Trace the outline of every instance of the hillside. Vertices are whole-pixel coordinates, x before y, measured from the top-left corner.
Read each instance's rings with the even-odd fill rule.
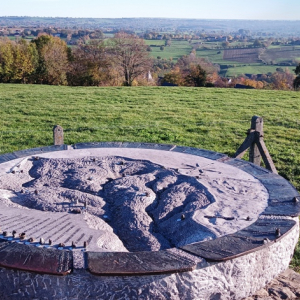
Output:
[[[78,87],[74,88],[33,85],[22,85],[0,84],[1,119],[0,126],[1,137],[0,142],[0,153],[38,146],[52,144],[52,126],[59,123],[65,130],[65,142],[69,144],[87,141],[139,141],[163,143],[172,143],[180,145],[193,146],[221,152],[232,155],[245,137],[245,132],[249,128],[251,117],[256,114],[264,117],[265,127],[265,140],[275,164],[281,175],[288,179],[300,190],[300,153],[297,148],[300,140],[300,93],[294,92],[197,88],[138,87],[132,88],[121,87],[87,88]]]

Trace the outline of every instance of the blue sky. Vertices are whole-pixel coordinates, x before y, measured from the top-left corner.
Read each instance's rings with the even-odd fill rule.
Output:
[[[57,17],[93,17],[106,18],[139,17],[155,17],[178,18],[220,19],[253,19],[276,20],[300,20],[300,0],[252,0],[248,1],[236,0],[190,0],[186,1],[156,0],[109,0],[105,1],[101,0],[9,0],[0,0],[0,16],[38,16],[42,17],[46,16]]]

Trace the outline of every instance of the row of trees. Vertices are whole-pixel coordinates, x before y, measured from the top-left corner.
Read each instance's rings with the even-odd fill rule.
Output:
[[[161,84],[170,85],[199,87],[204,86],[231,87],[238,83],[256,88],[285,89],[300,89],[300,64],[295,71],[297,78],[287,70],[279,70],[272,74],[249,78],[241,76],[229,81],[225,78],[221,78],[218,74],[220,70],[218,66],[202,58],[197,57],[195,49],[190,54],[182,57],[175,63],[171,61],[159,59],[155,60],[150,58],[144,40],[127,33],[117,33],[114,38],[103,41],[92,40],[88,44],[83,43],[71,48],[60,38],[45,34],[41,35],[30,42],[23,40],[17,42],[6,39],[0,39],[0,82],[11,83],[33,83],[57,85],[88,86],[97,86],[106,85],[117,86],[121,85],[130,86],[135,84],[146,85],[157,84],[147,76],[150,70],[155,74],[164,73]]]
[[[194,50],[190,55],[186,55],[181,57],[174,66],[170,72],[165,74],[162,80],[162,84],[171,83],[169,84],[180,86],[189,86],[198,87],[209,86],[213,86],[214,81],[218,78],[218,73],[220,70],[218,65],[215,65],[205,59],[197,57]]]
[[[134,81],[145,80],[147,74],[152,66],[152,62],[147,51],[147,47],[143,40],[133,35],[122,33],[117,33],[114,38],[107,41],[92,41],[87,44],[81,44],[73,48],[69,48],[64,41],[59,38],[44,34],[33,40],[29,43],[24,40],[16,42],[5,39],[0,40],[0,81],[8,83],[37,83],[57,85],[81,85],[85,86],[114,85],[124,85],[129,86],[133,85]]]

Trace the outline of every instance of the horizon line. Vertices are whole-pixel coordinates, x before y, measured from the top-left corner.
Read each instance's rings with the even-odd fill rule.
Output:
[[[230,19],[210,18],[197,18],[177,17],[66,17],[68,16],[63,17],[55,16],[57,17],[49,16],[16,16],[10,15],[12,16],[0,16],[0,18],[12,18],[10,17],[18,18],[43,18],[62,19],[66,18],[73,19],[159,19],[180,20],[202,20],[223,21],[272,21],[270,22],[276,21],[280,21],[299,22],[300,20],[300,19]]]

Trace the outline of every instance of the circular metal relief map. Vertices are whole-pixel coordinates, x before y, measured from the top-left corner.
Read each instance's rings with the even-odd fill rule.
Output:
[[[83,143],[72,146],[55,146],[25,150],[0,156],[0,267],[58,275],[65,275],[76,269],[86,269],[96,275],[143,275],[188,272],[207,266],[206,262],[218,262],[227,261],[269,247],[282,239],[298,226],[294,218],[300,214],[299,194],[285,179],[251,163],[206,150],[170,145],[135,143]]]

